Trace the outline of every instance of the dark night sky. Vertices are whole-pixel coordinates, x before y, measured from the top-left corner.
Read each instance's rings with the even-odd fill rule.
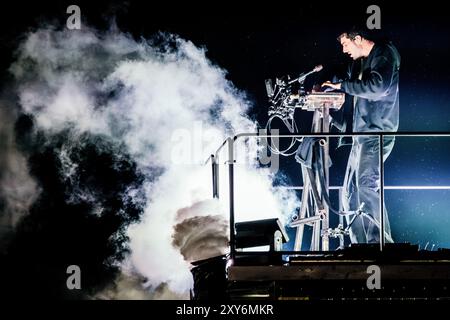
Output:
[[[324,71],[310,80],[318,82],[326,80],[346,66],[350,61],[341,52],[336,37],[346,27],[356,23],[364,23],[367,17],[366,9],[370,3],[349,4],[342,1],[332,5],[322,2],[308,2],[282,3],[276,0],[266,5],[257,3],[244,5],[231,2],[196,4],[167,2],[154,4],[150,1],[135,2],[101,1],[72,1],[24,3],[16,2],[2,5],[0,16],[0,66],[3,91],[7,88],[9,77],[6,70],[14,58],[13,53],[24,32],[46,23],[65,24],[67,6],[74,3],[80,5],[83,22],[100,29],[108,29],[114,16],[119,29],[130,34],[137,39],[141,37],[150,38],[158,31],[174,33],[206,49],[208,58],[214,63],[227,71],[227,77],[239,89],[245,92],[253,107],[250,114],[263,127],[267,119],[267,106],[264,79],[288,74],[294,76],[319,64],[325,65]],[[382,16],[382,27],[397,47],[402,57],[400,80],[400,131],[450,132],[450,28],[447,11],[440,5],[401,4],[397,8],[390,4],[379,4]],[[394,235],[400,241],[409,241],[423,245],[428,243],[450,248],[450,190],[444,191],[386,191],[386,200]],[[386,165],[385,180],[386,185],[450,185],[450,138],[400,138]],[[346,161],[345,154],[349,150],[344,150],[334,159],[335,167],[342,171]],[[342,180],[343,172],[338,172],[332,179],[331,183],[338,184]],[[292,178],[293,183],[299,182]]]
[[[215,63],[228,72],[228,78],[240,89],[245,91],[254,104],[253,114],[263,125],[266,121],[264,79],[271,77],[289,75],[294,76],[320,63],[326,66],[318,80],[325,79],[344,67],[349,60],[340,51],[340,45],[334,40],[342,29],[356,23],[364,23],[369,15],[365,13],[368,3],[330,5],[324,2],[314,4],[276,3],[265,5],[246,5],[229,2],[223,5],[198,2],[177,4],[171,2],[154,4],[147,1],[131,1],[122,3],[117,1],[74,1],[80,5],[84,22],[105,30],[114,18],[120,30],[133,34],[134,38],[150,37],[159,31],[174,33],[207,49],[207,56]],[[448,54],[450,47],[448,40],[450,31],[445,10],[438,10],[439,6],[403,5],[397,7],[389,4],[380,4],[382,15],[382,29],[396,44],[402,56],[401,91],[401,112],[400,131],[448,131],[450,127],[450,112],[447,107],[449,94],[446,89],[450,82]],[[11,61],[11,54],[23,32],[44,23],[52,22],[63,24],[68,16],[65,12],[71,1],[44,1],[32,4],[9,3],[2,11],[2,18],[0,22],[0,37],[2,49],[1,68],[5,69]]]

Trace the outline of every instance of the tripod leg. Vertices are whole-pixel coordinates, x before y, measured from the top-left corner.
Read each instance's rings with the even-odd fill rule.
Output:
[[[319,251],[320,249],[320,236],[321,225],[320,221],[316,221],[318,222],[314,222],[314,233],[313,231],[314,239],[314,251]]]
[[[309,200],[308,202],[308,196],[310,192],[310,187],[309,178],[304,167],[302,165],[303,189],[301,203],[301,208],[300,210],[299,219],[302,219],[306,217]],[[297,251],[301,251],[304,229],[304,224],[302,224],[297,226],[296,237],[294,246],[294,250]]]

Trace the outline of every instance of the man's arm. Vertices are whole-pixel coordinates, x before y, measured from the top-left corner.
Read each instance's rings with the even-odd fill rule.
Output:
[[[344,80],[338,88],[351,95],[367,99],[377,100],[385,96],[392,82],[394,73],[395,73],[397,67],[394,58],[381,55],[373,60],[370,75],[361,80]]]

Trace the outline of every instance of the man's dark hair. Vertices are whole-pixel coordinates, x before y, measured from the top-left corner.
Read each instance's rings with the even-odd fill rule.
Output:
[[[369,30],[366,26],[362,26],[356,25],[343,31],[337,38],[338,42],[340,42],[342,38],[342,37],[346,37],[350,39],[351,40],[355,40],[356,36],[360,35],[359,36],[364,39],[377,42],[378,41],[384,40],[384,38],[379,30]]]

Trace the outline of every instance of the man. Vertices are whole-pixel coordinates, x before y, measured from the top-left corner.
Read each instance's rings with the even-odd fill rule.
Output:
[[[338,39],[342,46],[342,50],[354,60],[349,70],[347,79],[338,83],[326,82],[322,84],[353,96],[353,133],[388,132],[397,132],[399,120],[399,78],[400,56],[397,50],[392,44],[372,41],[365,31],[354,31],[341,33]],[[380,242],[380,200],[379,143],[378,136],[365,136],[354,137],[344,181],[344,196],[343,207],[344,211],[355,210],[363,204],[362,211],[367,214],[358,215],[353,222],[350,229],[350,238],[352,243],[373,243]],[[394,136],[384,137],[383,144],[383,162],[389,156],[394,144]],[[384,210],[385,232],[385,242],[393,242],[386,210]],[[347,217],[347,222],[351,221],[353,216]]]

